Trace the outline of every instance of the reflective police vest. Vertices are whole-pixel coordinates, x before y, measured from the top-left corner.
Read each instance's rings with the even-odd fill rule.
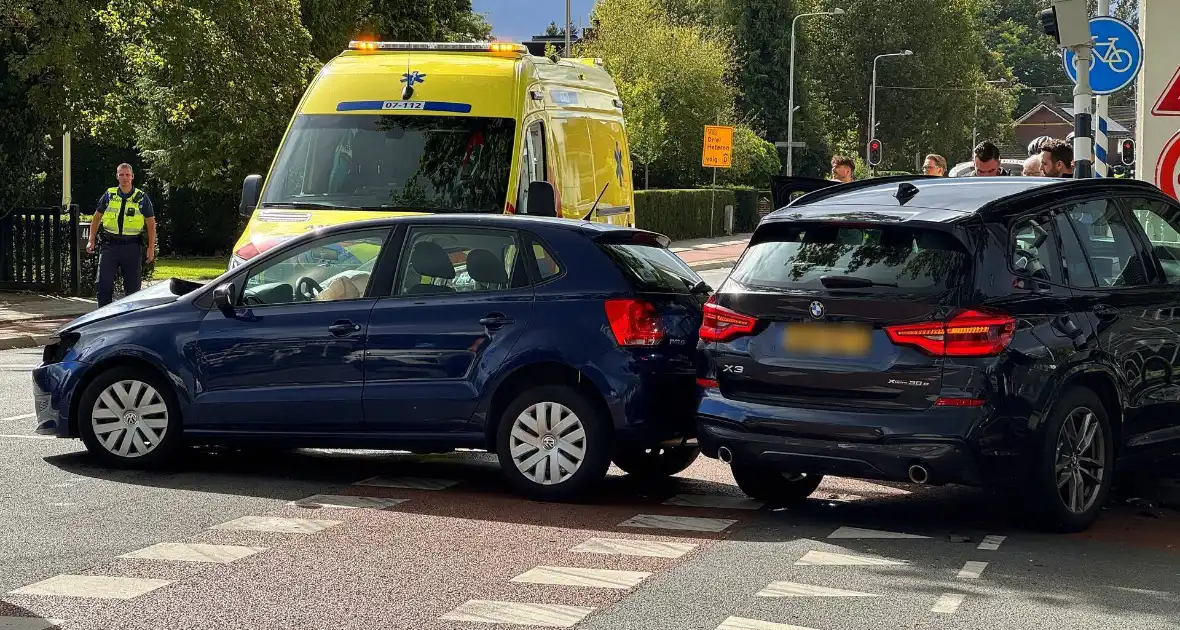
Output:
[[[119,190],[116,186],[108,190],[108,205],[102,215],[102,230],[109,234],[119,236],[137,236],[144,231],[145,222],[140,205],[146,195],[140,189],[133,189],[130,196],[125,199],[119,195]]]

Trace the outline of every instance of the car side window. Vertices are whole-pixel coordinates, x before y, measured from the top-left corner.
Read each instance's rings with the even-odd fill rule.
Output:
[[[1065,285],[1066,279],[1062,269],[1062,258],[1058,249],[1057,238],[1053,233],[1054,229],[1050,213],[1045,213],[1019,219],[1013,224],[1010,233],[1011,267],[1017,274],[1043,282]]]
[[[382,229],[336,235],[318,240],[303,246],[275,261],[270,262],[250,271],[245,283],[240,303],[250,306],[260,306],[359,299],[367,297],[369,281],[388,235],[388,229]]]
[[[1067,285],[1074,287],[1086,289],[1095,287],[1095,281],[1088,260],[1076,233],[1067,216],[1062,212],[1055,212],[1053,219],[1053,225],[1060,242]]]
[[[527,201],[529,183],[536,181],[547,181],[547,166],[545,150],[545,131],[543,122],[538,121],[533,123],[527,128],[522,146],[522,168],[519,180],[517,206],[519,214],[528,214]]]
[[[529,242],[531,243],[535,261],[538,267],[540,281],[544,281],[561,274],[562,268],[556,257],[549,252],[543,245],[530,237]]]
[[[1080,238],[1086,257],[1090,262],[1099,287],[1127,287],[1149,285],[1154,278],[1150,275],[1128,227],[1126,220],[1117,203],[1112,200],[1102,199],[1078,202],[1066,206],[1065,212]]]
[[[1162,265],[1166,283],[1173,285],[1180,285],[1180,208],[1159,200],[1139,198],[1132,198],[1124,200],[1132,214],[1142,227],[1154,253]]]
[[[444,228],[418,227],[411,230],[407,239],[406,255],[400,266],[396,283],[399,295],[414,296],[510,290],[528,285],[527,273],[524,269],[521,257],[516,255],[517,247],[515,234],[511,231],[474,228]]]

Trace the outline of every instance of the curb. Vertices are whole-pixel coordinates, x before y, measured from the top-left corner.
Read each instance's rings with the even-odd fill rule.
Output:
[[[719,259],[700,261],[687,264],[695,271],[702,271],[713,270],[733,266],[736,262],[736,258],[728,258],[724,259]]]
[[[41,347],[53,341],[57,336],[53,334],[41,334],[35,335],[21,334],[16,336],[0,338],[0,351],[5,350],[24,349]]]

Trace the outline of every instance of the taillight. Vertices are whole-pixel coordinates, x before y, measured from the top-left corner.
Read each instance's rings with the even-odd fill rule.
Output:
[[[655,346],[664,340],[664,332],[660,316],[653,305],[643,300],[628,298],[606,300],[605,305],[606,315],[615,338],[620,346]]]
[[[715,388],[719,388],[719,382],[715,379],[711,379],[698,377],[696,380],[697,385],[702,388],[706,389]]]
[[[717,295],[713,295],[706,303],[703,308],[703,318],[699,333],[700,340],[708,342],[726,342],[739,337],[752,334],[757,324],[757,319],[718,305],[715,301]]]
[[[1011,341],[1015,328],[1015,319],[1007,315],[968,310],[956,314],[949,322],[928,322],[891,326],[884,328],[892,343],[917,347],[934,356],[975,357],[995,356],[1005,349]]]

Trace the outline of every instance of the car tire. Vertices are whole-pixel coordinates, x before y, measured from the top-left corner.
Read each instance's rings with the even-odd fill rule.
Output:
[[[1065,392],[1053,406],[1043,430],[1041,444],[1033,467],[1030,487],[1025,494],[1026,509],[1035,526],[1054,532],[1067,533],[1083,531],[1095,522],[1108,498],[1113,478],[1115,445],[1107,412],[1100,398],[1090,389],[1074,387]],[[1075,496],[1073,491],[1079,479],[1086,483]],[[1093,436],[1086,441],[1092,427]],[[1082,429],[1087,433],[1077,435]]]
[[[668,448],[654,447],[650,448],[630,447],[618,448],[613,458],[614,464],[629,475],[640,478],[653,479],[669,477],[684,471],[696,460],[700,453],[699,447],[691,446],[681,446]]]
[[[585,499],[597,489],[605,478],[610,462],[612,432],[607,417],[581,393],[569,386],[544,386],[528,390],[517,396],[505,409],[497,427],[497,455],[504,473],[513,487],[528,499],[552,502],[573,502]]]
[[[792,505],[804,502],[818,487],[823,479],[823,475],[803,474],[791,475],[766,467],[735,460],[731,465],[731,472],[737,485],[748,497],[776,505]]]
[[[172,460],[182,443],[182,425],[178,402],[174,391],[167,381],[150,369],[130,366],[123,366],[104,371],[88,384],[79,401],[77,423],[78,433],[90,454],[108,466],[135,468],[155,467]]]

